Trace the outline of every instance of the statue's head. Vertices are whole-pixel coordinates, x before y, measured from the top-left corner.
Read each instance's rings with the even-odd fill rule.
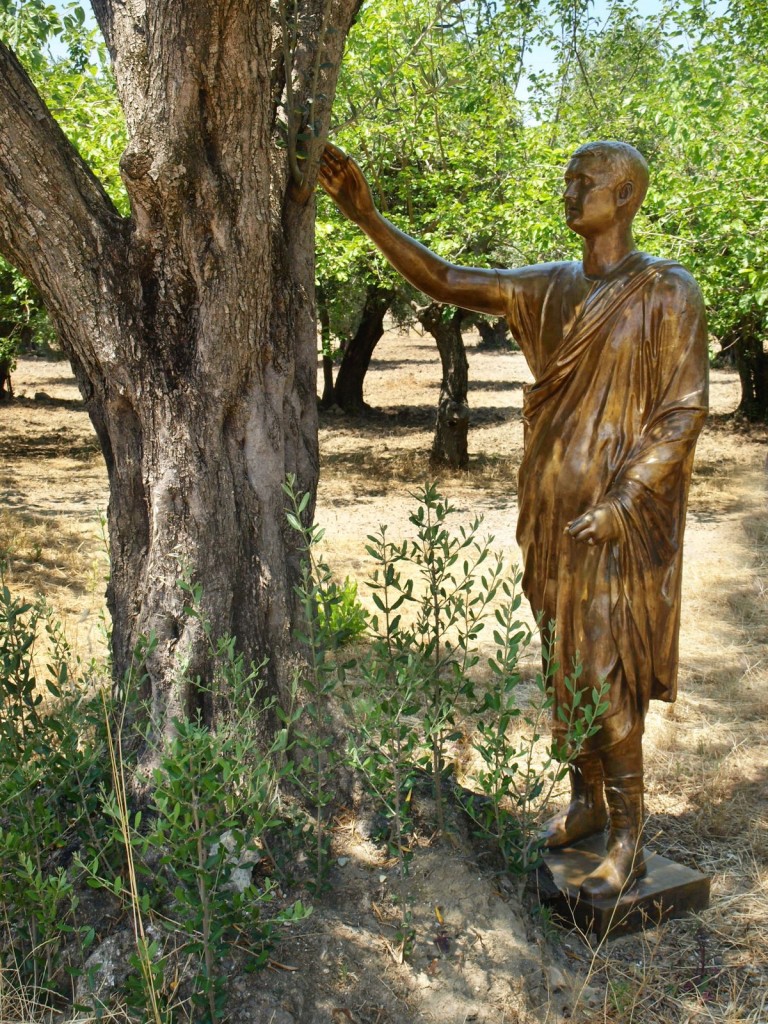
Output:
[[[574,151],[565,172],[565,188],[563,193],[566,221],[570,228],[585,237],[599,233],[617,222],[630,224],[641,205],[647,192],[649,177],[648,166],[642,154],[634,147],[624,142],[601,141],[587,144]]]

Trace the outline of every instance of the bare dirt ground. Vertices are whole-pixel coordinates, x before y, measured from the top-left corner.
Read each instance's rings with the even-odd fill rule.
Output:
[[[232,979],[233,1021],[275,1024],[408,1024],[418,1022],[501,1024],[573,1021],[768,1023],[768,513],[766,509],[766,431],[740,432],[727,417],[738,402],[738,379],[728,370],[712,374],[712,416],[699,445],[687,527],[679,701],[651,707],[645,736],[649,846],[713,876],[711,909],[647,932],[598,945],[576,931],[553,926],[536,913],[534,897],[495,870],[457,817],[452,838],[435,845],[424,826],[409,881],[416,933],[413,954],[401,964],[390,905],[395,869],[350,814],[337,817],[331,890],[306,923],[282,942],[270,971]],[[43,592],[58,612],[82,659],[102,655],[103,590],[107,564],[101,522],[107,502],[106,473],[66,363],[22,359],[13,379],[17,400],[0,408],[0,548],[9,558],[8,582],[17,592]],[[316,519],[326,528],[325,553],[337,576],[363,580],[369,570],[365,536],[386,522],[392,539],[407,536],[413,491],[431,476],[427,464],[439,383],[439,361],[430,339],[388,334],[379,345],[366,384],[371,414],[353,421],[327,412],[321,416],[322,471]],[[483,353],[470,344],[471,462],[467,473],[443,475],[438,482],[465,521],[480,513],[497,544],[515,556],[516,474],[522,449],[522,383],[529,378],[520,354]]]

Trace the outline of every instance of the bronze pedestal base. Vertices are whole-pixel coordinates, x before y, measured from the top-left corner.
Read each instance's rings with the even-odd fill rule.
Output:
[[[539,894],[542,903],[551,907],[557,917],[570,924],[575,923],[585,934],[594,933],[599,940],[609,934],[614,937],[654,926],[667,919],[683,916],[692,911],[705,909],[709,906],[710,883],[709,877],[659,855],[646,853],[647,873],[617,899],[593,900],[580,894],[579,888],[583,879],[595,869],[605,855],[606,835],[599,833],[570,846],[550,851],[545,855],[545,868],[539,870]]]

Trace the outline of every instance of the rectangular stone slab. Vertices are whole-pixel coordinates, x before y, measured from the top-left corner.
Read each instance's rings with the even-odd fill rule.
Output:
[[[551,907],[556,915],[601,939],[609,933],[613,937],[656,925],[666,919],[683,916],[692,911],[705,909],[709,906],[710,877],[654,853],[646,853],[647,873],[616,900],[593,900],[581,896],[579,889],[582,880],[596,868],[605,855],[606,834],[598,834],[570,846],[548,852],[545,857],[544,868],[539,870],[539,895],[542,903]]]

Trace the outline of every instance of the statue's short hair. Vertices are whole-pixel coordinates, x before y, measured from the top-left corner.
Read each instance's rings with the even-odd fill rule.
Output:
[[[616,141],[599,141],[586,144],[580,147],[573,153],[573,157],[591,155],[608,160],[616,170],[617,177],[623,180],[631,180],[635,187],[630,206],[634,214],[639,209],[647,192],[649,181],[649,170],[647,162],[641,153],[633,146],[627,143]]]

